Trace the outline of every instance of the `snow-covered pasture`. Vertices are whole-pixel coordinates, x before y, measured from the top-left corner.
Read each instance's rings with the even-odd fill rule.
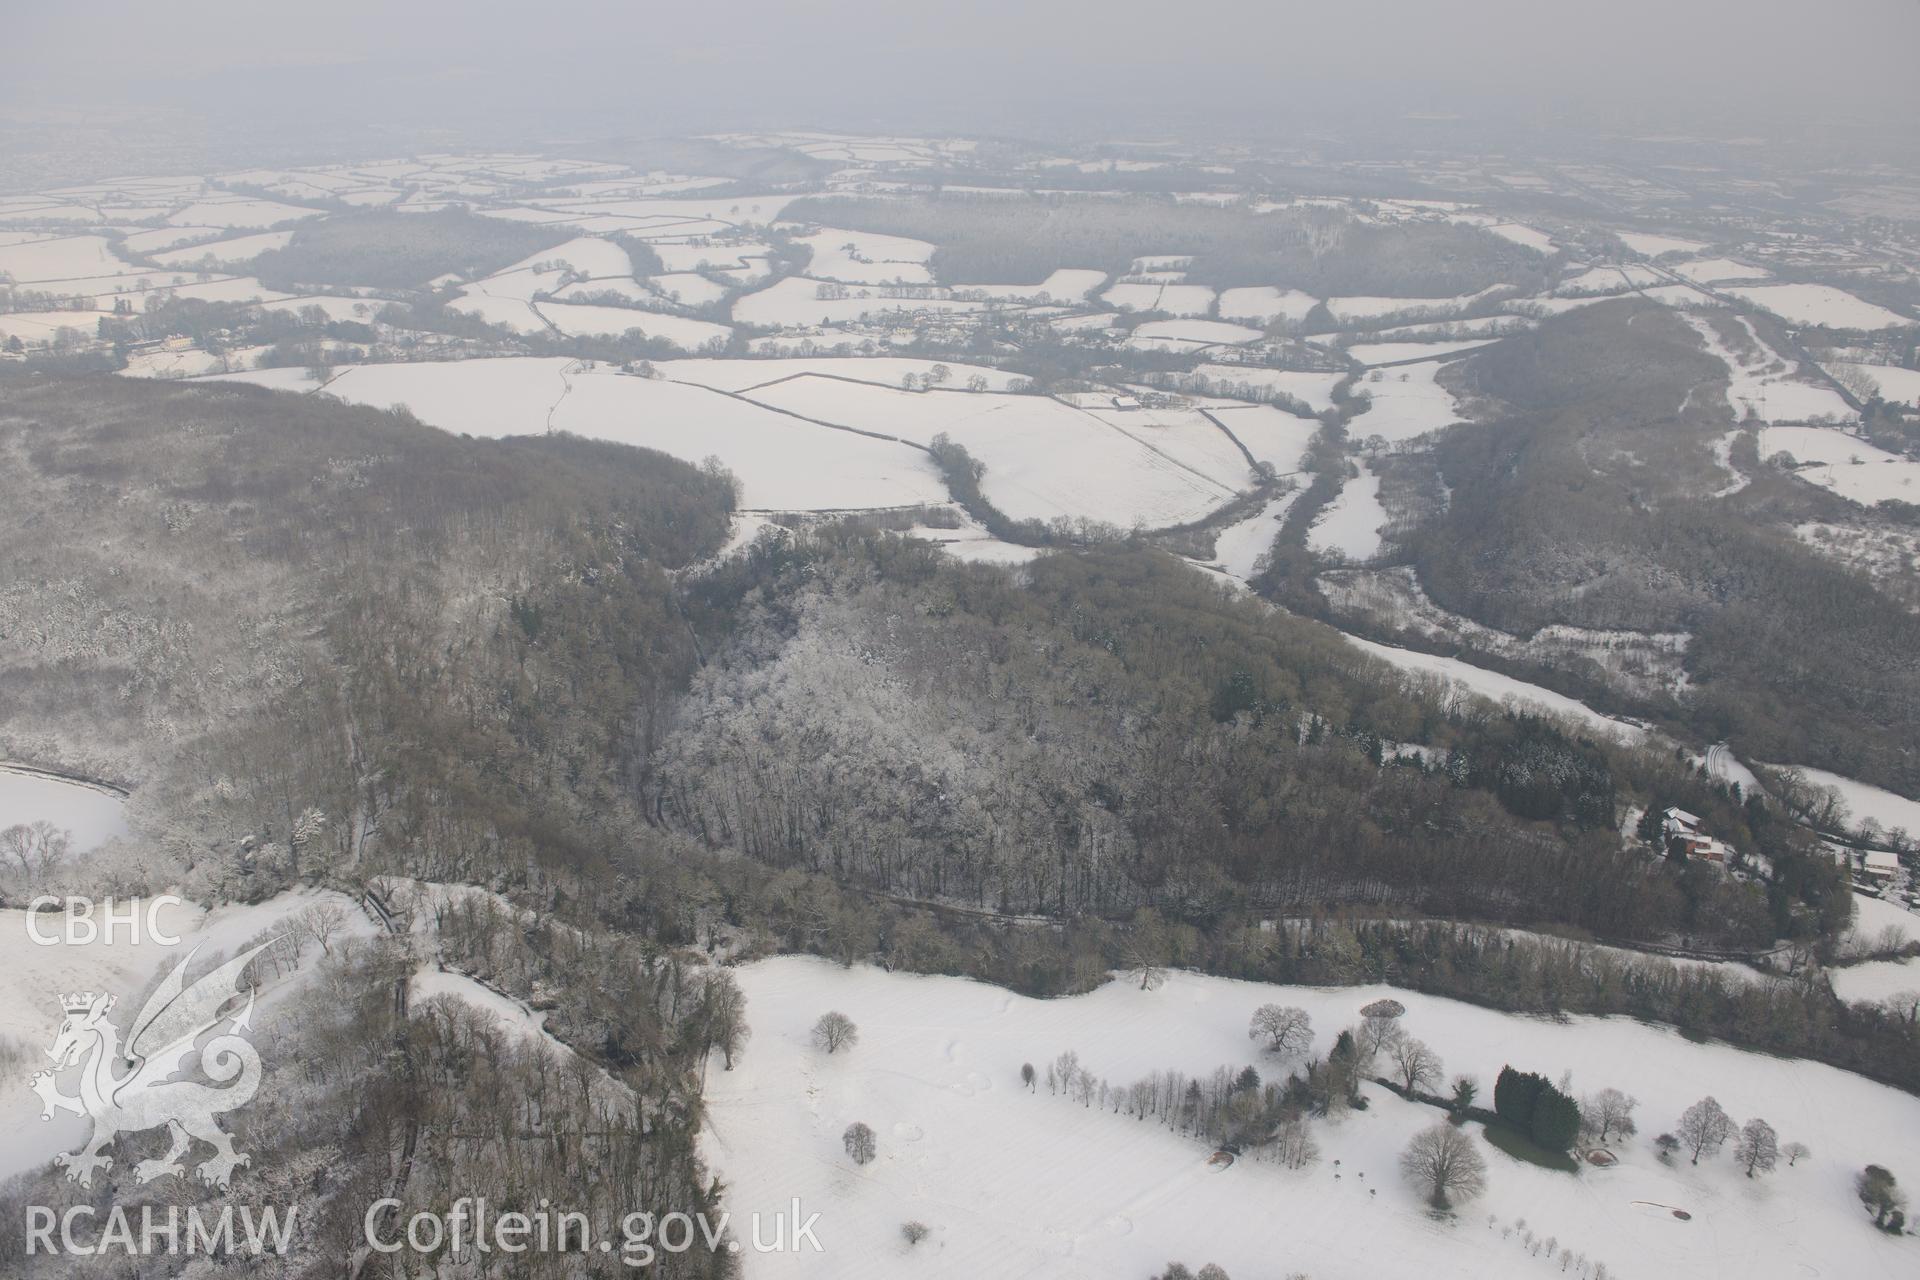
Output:
[[[1875,1002],[1902,995],[1909,995],[1920,1002],[1920,961],[1908,959],[1873,961],[1829,970],[1830,981],[1836,995],[1849,1002]]]
[[[812,254],[806,273],[814,278],[859,284],[932,284],[934,279],[927,263],[936,247],[931,243],[910,238],[824,227],[812,233],[795,237],[795,242],[806,246]]]
[[[1208,286],[1152,281],[1123,281],[1112,286],[1099,296],[1104,303],[1123,311],[1161,311],[1176,317],[1204,317],[1213,309],[1215,294]]]
[[[1291,507],[1305,490],[1293,489],[1267,502],[1254,514],[1221,530],[1215,539],[1214,562],[1222,571],[1244,581],[1253,577],[1257,571],[1260,559],[1270,551]]]
[[[1193,520],[1219,507],[1252,482],[1245,461],[1216,427],[1184,419],[1171,428],[1147,413],[1094,415],[1042,396],[942,391],[913,392],[810,375],[762,386],[746,393],[754,402],[818,421],[894,436],[924,446],[944,432],[986,466],[982,487],[988,499],[1013,519],[1086,518],[1122,526],[1161,527]]]
[[[1554,293],[1564,296],[1586,296],[1602,294],[1612,294],[1659,284],[1666,278],[1650,267],[1637,264],[1619,265],[1608,264],[1587,269],[1561,281],[1555,288]]]
[[[1355,385],[1354,390],[1369,396],[1369,408],[1348,422],[1348,437],[1354,440],[1365,440],[1378,435],[1391,442],[1404,441],[1461,421],[1460,411],[1452,395],[1436,381],[1443,363],[1435,361],[1372,371]]]
[[[1792,323],[1818,325],[1847,329],[1875,330],[1917,323],[1914,319],[1861,299],[1840,289],[1818,284],[1796,283],[1747,287],[1728,287],[1724,292],[1739,297]]]
[[[934,291],[942,296],[924,298],[888,297],[882,287],[841,286],[800,276],[785,276],[762,290],[736,298],[731,312],[738,323],[779,328],[820,324],[832,325],[868,320],[894,313],[966,311],[979,310],[983,303],[945,296],[945,291]],[[844,290],[850,296],[820,296],[824,288],[829,294]]]
[[[1251,327],[1219,321],[1199,319],[1171,319],[1146,322],[1136,327],[1134,333],[1135,338],[1158,339],[1195,346],[1228,344],[1233,345],[1255,342],[1263,336],[1262,331]]]
[[[1318,303],[1318,299],[1311,295],[1294,289],[1282,289],[1272,286],[1227,288],[1220,294],[1217,313],[1224,319],[1266,326],[1279,320],[1301,322]]]
[[[1739,351],[1729,347],[1707,317],[1689,313],[1682,317],[1698,334],[1708,352],[1720,359],[1728,371],[1729,383],[1724,398],[1738,419],[1756,418],[1763,421],[1803,422],[1810,421],[1847,421],[1856,417],[1843,398],[1830,387],[1798,379],[1793,365],[1770,348],[1744,316],[1732,319],[1744,332],[1746,343]]]
[[[1920,463],[1893,454],[1832,428],[1789,426],[1766,428],[1761,431],[1760,450],[1763,459],[1785,451],[1800,465],[1794,474],[1866,507],[1890,499],[1920,504]]]
[[[810,423],[707,388],[656,378],[643,378],[556,357],[478,359],[458,362],[345,366],[327,386],[326,393],[356,403],[410,410],[424,422],[449,431],[489,437],[536,435],[552,430],[656,449],[694,463],[715,455],[740,478],[746,507],[783,510],[860,509],[943,502],[949,496],[929,460],[920,450]],[[301,369],[252,371],[227,378],[300,392],[316,389]]]
[[[1463,311],[1498,290],[1487,290],[1477,294],[1445,298],[1421,298],[1362,296],[1329,298],[1326,302],[1327,310],[1340,323],[1374,321],[1387,317],[1402,317],[1412,320],[1443,318]]]
[[[1626,742],[1639,742],[1647,736],[1644,729],[1605,715],[1564,694],[1453,658],[1382,644],[1342,633],[1348,643],[1402,670],[1425,677],[1436,678],[1476,696],[1501,704],[1525,708],[1536,714],[1544,713],[1563,718]]]
[[[733,1071],[709,1070],[703,1157],[725,1183],[734,1217],[786,1207],[795,1195],[818,1220],[823,1251],[748,1256],[747,1276],[1037,1276],[1097,1279],[1153,1274],[1170,1260],[1219,1263],[1230,1275],[1405,1275],[1413,1259],[1421,1276],[1526,1280],[1561,1272],[1521,1243],[1528,1230],[1634,1278],[1894,1276],[1911,1272],[1911,1245],[1874,1232],[1851,1193],[1851,1175],[1867,1161],[1894,1163],[1920,1144],[1920,1100],[1824,1066],[1690,1042],[1671,1030],[1620,1019],[1533,1020],[1385,987],[1302,989],[1177,974],[1153,992],[1121,978],[1085,996],[1038,1002],[978,983],[780,957],[739,968],[754,1037]],[[1263,1003],[1302,1006],[1313,1018],[1317,1055],[1368,1001],[1390,994],[1408,1007],[1402,1025],[1489,1092],[1506,1062],[1556,1076],[1570,1070],[1575,1093],[1614,1086],[1638,1098],[1641,1135],[1618,1146],[1619,1165],[1569,1175],[1518,1161],[1483,1143],[1488,1190],[1452,1216],[1434,1216],[1397,1170],[1399,1151],[1441,1113],[1368,1085],[1369,1109],[1314,1126],[1323,1160],[1297,1172],[1257,1158],[1211,1167],[1206,1148],[1157,1124],[1021,1087],[1020,1064],[1044,1065],[1069,1048],[1091,1072],[1119,1085],[1167,1068],[1203,1076],[1219,1066],[1255,1065],[1269,1080],[1287,1070],[1247,1039],[1248,1018]],[[1695,1165],[1658,1161],[1648,1139],[1709,1093],[1738,1121],[1759,1115],[1815,1154],[1758,1179],[1745,1179],[1724,1151]],[[861,1030],[858,1044],[829,1056],[811,1045],[808,1028],[827,1009],[843,1011]],[[859,1121],[877,1134],[877,1158],[857,1167],[841,1151],[841,1133]],[[931,1228],[917,1247],[899,1234],[910,1219]]]
[[[43,292],[66,293],[72,291],[53,282],[81,281],[122,275],[135,276],[152,271],[131,264],[115,255],[111,242],[101,235],[76,236],[40,239],[0,245],[0,274],[10,275],[15,283]]]
[[[666,342],[681,350],[694,351],[713,348],[713,344],[725,344],[731,332],[727,326],[680,316],[620,307],[545,301],[533,306],[538,315],[562,333],[571,336],[620,336],[631,330],[640,330],[648,337]]]
[[[0,764],[0,830],[16,825],[45,821],[70,833],[73,852],[82,852],[128,832],[122,797],[101,788],[32,771],[16,770]]]
[[[1196,366],[1193,373],[1213,384],[1224,386],[1242,385],[1258,390],[1287,396],[1304,404],[1316,414],[1332,408],[1332,390],[1347,375],[1337,371],[1293,371],[1229,364],[1208,363]]]
[[[1772,275],[1764,268],[1721,257],[1694,260],[1673,264],[1673,272],[1692,282],[1706,284],[1739,280],[1764,280]]]
[[[321,210],[297,206],[256,198],[214,196],[177,210],[167,219],[175,225],[209,226],[227,229],[260,229],[321,216]]]
[[[1382,549],[1382,530],[1388,518],[1379,498],[1380,478],[1362,464],[1357,475],[1347,479],[1338,494],[1324,509],[1308,532],[1307,541],[1309,549],[1349,561],[1362,562],[1378,556]]]
[[[1225,427],[1256,460],[1270,465],[1276,474],[1287,475],[1300,471],[1305,463],[1310,444],[1320,425],[1316,420],[1303,419],[1271,406],[1214,402],[1206,409],[1214,422]]]
[[[164,266],[177,267],[192,266],[209,259],[219,266],[228,266],[249,261],[262,253],[285,247],[294,234],[290,231],[278,231],[238,237],[153,254],[154,261]]]
[[[1107,273],[1098,269],[1076,268],[1059,268],[1037,284],[955,284],[955,292],[968,297],[979,295],[1005,301],[1032,302],[1047,300],[1057,303],[1080,302],[1107,281]]]
[[[1631,251],[1646,257],[1653,258],[1672,253],[1694,254],[1708,247],[1705,243],[1662,234],[1622,231],[1615,234]]]
[[[1878,787],[1823,770],[1802,766],[1794,766],[1807,782],[1836,791],[1846,806],[1846,822],[1853,828],[1870,819],[1883,831],[1899,828],[1911,834],[1920,835],[1920,802]]]
[[[657,376],[726,391],[742,391],[810,373],[897,388],[907,375],[924,380],[942,362],[919,358],[883,356],[869,357],[831,357],[750,359],[694,358],[654,362]],[[1006,391],[1019,375],[984,366],[945,361],[947,388],[963,387],[976,376],[985,380],[987,390]]]
[[[1499,339],[1489,338],[1467,338],[1427,341],[1409,341],[1362,343],[1347,347],[1346,352],[1353,359],[1366,366],[1378,366],[1436,359],[1488,345]]]
[[[1893,366],[1843,362],[1835,362],[1827,367],[1837,375],[1847,373],[1865,379],[1884,399],[1912,405],[1920,404],[1920,371]]]

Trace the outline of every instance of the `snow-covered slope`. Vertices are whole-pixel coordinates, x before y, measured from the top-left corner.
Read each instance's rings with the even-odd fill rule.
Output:
[[[1396,1172],[1398,1151],[1439,1113],[1369,1085],[1370,1109],[1315,1126],[1324,1160],[1301,1172],[1246,1158],[1225,1169],[1208,1166],[1208,1150],[1156,1124],[1021,1088],[1018,1070],[1072,1048],[1093,1073],[1121,1083],[1167,1067],[1204,1075],[1220,1064],[1271,1066],[1245,1035],[1251,1010],[1268,1001],[1304,1006],[1314,1018],[1317,1053],[1385,987],[1303,990],[1177,974],[1155,992],[1121,980],[1083,997],[1037,1002],[977,983],[783,957],[740,969],[755,1036],[735,1071],[711,1070],[704,1156],[727,1184],[734,1217],[800,1203],[818,1214],[823,1253],[747,1255],[746,1276],[1143,1278],[1173,1259],[1218,1262],[1233,1276],[1536,1278],[1561,1272],[1521,1244],[1529,1230],[1634,1279],[1912,1275],[1913,1245],[1874,1232],[1851,1194],[1850,1175],[1866,1161],[1898,1161],[1920,1143],[1920,1100],[1827,1067],[1688,1042],[1676,1033],[1623,1019],[1534,1020],[1400,991],[1406,1028],[1486,1087],[1509,1060],[1556,1077],[1570,1069],[1576,1093],[1613,1085],[1639,1097],[1642,1136],[1623,1146],[1620,1166],[1570,1175],[1522,1163],[1486,1146],[1489,1191],[1451,1218],[1434,1217]],[[1738,1122],[1759,1115],[1815,1153],[1760,1179],[1747,1180],[1724,1152],[1698,1165],[1660,1163],[1647,1140],[1703,1094],[1714,1094]],[[860,1043],[831,1057],[810,1046],[807,1028],[826,1009],[842,1010],[860,1027]],[[875,1130],[878,1158],[858,1168],[841,1152],[841,1132],[856,1120]],[[927,1223],[932,1234],[910,1249],[898,1230],[909,1219]]]

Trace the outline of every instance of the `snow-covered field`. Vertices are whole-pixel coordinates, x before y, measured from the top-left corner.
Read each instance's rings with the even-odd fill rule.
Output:
[[[1692,638],[1687,632],[1647,632],[1548,625],[1523,636],[1493,628],[1439,606],[1426,593],[1411,565],[1377,570],[1354,569],[1323,572],[1317,580],[1329,603],[1343,616],[1364,619],[1373,624],[1423,638],[1434,649],[1521,660],[1549,667],[1589,666],[1603,671],[1616,686],[1646,697],[1683,693],[1691,680],[1683,664]]]
[[[154,260],[164,266],[182,267],[195,265],[208,258],[222,267],[248,261],[264,252],[285,247],[292,237],[292,231],[279,231],[237,237],[154,254]]]
[[[1332,408],[1332,390],[1347,374],[1333,371],[1292,371],[1240,365],[1208,363],[1196,366],[1193,373],[1225,388],[1240,385],[1272,393],[1279,393],[1304,403],[1316,414]]]
[[[1451,394],[1436,381],[1444,364],[1436,361],[1373,371],[1358,382],[1354,389],[1370,398],[1369,408],[1348,423],[1348,437],[1361,442],[1377,435],[1391,442],[1407,440],[1461,421],[1458,406]]]
[[[1793,766],[1810,783],[1837,791],[1846,805],[1848,826],[1855,827],[1867,819],[1875,821],[1883,831],[1899,828],[1913,834],[1920,834],[1920,802],[1877,787],[1822,770],[1804,766]]]
[[[948,496],[929,460],[916,449],[811,424],[708,389],[684,383],[638,377],[557,357],[480,359],[459,362],[345,366],[326,387],[327,395],[384,408],[407,407],[425,423],[450,431],[490,437],[536,435],[553,430],[657,449],[694,463],[715,455],[740,478],[746,507],[783,510],[856,509],[944,502]],[[225,378],[304,393],[315,388],[302,369],[275,369],[231,375]]]
[[[1850,1002],[1877,1001],[1903,994],[1911,994],[1920,1002],[1920,961],[1910,959],[1902,961],[1883,960],[1836,968],[1828,972],[1836,996]]]
[[[1532,1020],[1399,990],[1405,1028],[1489,1090],[1506,1062],[1556,1076],[1570,1070],[1575,1093],[1616,1086],[1638,1098],[1641,1136],[1620,1146],[1620,1165],[1570,1175],[1519,1162],[1486,1145],[1488,1191],[1451,1217],[1433,1216],[1396,1170],[1399,1150],[1440,1113],[1366,1085],[1370,1108],[1315,1126],[1323,1160],[1298,1172],[1252,1158],[1213,1168],[1207,1149],[1159,1125],[1021,1088],[1019,1068],[1073,1049],[1093,1073],[1121,1083],[1167,1068],[1204,1076],[1218,1066],[1254,1064],[1270,1078],[1285,1068],[1258,1053],[1245,1034],[1251,1011],[1267,1001],[1304,1007],[1314,1020],[1316,1055],[1385,988],[1292,989],[1176,973],[1154,992],[1121,978],[1085,996],[1038,1002],[978,983],[781,957],[737,969],[755,1036],[731,1073],[711,1066],[702,1156],[727,1185],[735,1219],[801,1202],[825,1251],[746,1255],[746,1276],[1143,1278],[1176,1259],[1195,1267],[1212,1260],[1236,1278],[1304,1273],[1327,1279],[1400,1275],[1527,1280],[1561,1272],[1522,1244],[1530,1230],[1634,1280],[1798,1280],[1803,1276],[1891,1277],[1912,1274],[1912,1245],[1874,1232],[1851,1193],[1851,1175],[1869,1160],[1894,1164],[1920,1145],[1920,1100],[1825,1066],[1742,1052],[1624,1019]],[[1759,1115],[1815,1154],[1760,1179],[1745,1179],[1724,1152],[1699,1164],[1659,1162],[1648,1140],[1702,1095],[1714,1094],[1737,1121]],[[861,1030],[859,1043],[829,1057],[809,1044],[810,1024],[826,1009],[842,1010]],[[857,1167],[841,1151],[841,1132],[857,1120],[875,1131],[877,1158]],[[906,1245],[899,1227],[915,1219],[931,1229],[919,1246]]]
[[[220,196],[206,199],[175,211],[167,220],[176,225],[208,226],[230,229],[260,229],[321,216],[322,211],[260,199]]]
[[[1292,322],[1302,321],[1320,301],[1311,295],[1292,289],[1283,290],[1272,286],[1228,288],[1219,296],[1218,313],[1223,319],[1243,321],[1263,326],[1271,324],[1277,319]]]
[[[1317,420],[1303,419],[1271,406],[1214,403],[1206,409],[1214,421],[1226,427],[1256,460],[1271,465],[1277,475],[1289,475],[1302,469],[1312,439],[1319,429]]]
[[[106,276],[139,274],[145,270],[116,257],[107,239],[93,234],[43,239],[0,245],[0,273],[11,276],[15,282],[48,292],[65,293],[68,289],[54,286],[48,282],[82,280]]]
[[[1672,271],[1690,281],[1703,284],[1739,280],[1758,280],[1767,278],[1772,274],[1763,268],[1722,257],[1687,261],[1673,264]]]
[[[831,357],[752,359],[693,358],[653,362],[656,373],[661,377],[727,391],[742,391],[810,373],[897,388],[908,374],[922,380],[942,365],[938,360],[905,357]],[[960,388],[976,377],[984,379],[989,390],[1006,391],[1019,375],[981,365],[946,362],[947,378],[943,385]]]
[[[1442,298],[1422,298],[1363,296],[1329,298],[1326,303],[1329,312],[1340,322],[1375,320],[1386,316],[1401,316],[1420,319],[1436,318],[1454,314],[1483,299],[1488,291],[1479,294]]]
[[[1043,299],[1058,303],[1081,301],[1107,281],[1107,273],[1098,269],[1082,268],[1059,268],[1037,284],[955,284],[955,291],[968,297],[979,295],[1006,301],[1036,302]]]
[[[1372,366],[1433,359],[1489,345],[1495,338],[1365,343],[1349,346],[1346,350],[1348,355],[1363,365]]]
[[[534,305],[538,315],[562,333],[572,336],[619,336],[631,330],[641,330],[647,337],[664,341],[682,350],[697,351],[725,344],[731,332],[727,326],[686,317],[619,307],[546,301]]]
[[[1635,742],[1647,737],[1643,729],[1605,715],[1576,700],[1543,687],[1452,658],[1381,644],[1342,633],[1349,643],[1402,670],[1439,679],[1499,704],[1523,706],[1580,723],[1624,741]]]
[[[1506,222],[1490,224],[1484,230],[1539,253],[1551,255],[1556,248],[1550,236],[1536,229],[1517,223]]]
[[[1318,516],[1307,535],[1307,544],[1313,551],[1339,556],[1349,561],[1362,562],[1379,555],[1382,548],[1382,529],[1388,519],[1379,499],[1380,478],[1362,464],[1356,476],[1347,479],[1339,493]]]
[[[1175,317],[1205,317],[1213,307],[1215,294],[1210,287],[1177,283],[1129,281],[1115,284],[1100,295],[1102,302],[1121,310],[1148,311],[1164,311]]]
[[[1705,243],[1662,234],[1622,231],[1615,234],[1632,251],[1646,257],[1657,257],[1670,253],[1696,253],[1708,247]]]
[[[1197,319],[1173,319],[1147,322],[1136,327],[1134,333],[1135,338],[1161,339],[1191,345],[1242,344],[1256,341],[1263,336],[1260,329],[1221,321]]]
[[[1269,501],[1255,514],[1220,531],[1216,538],[1214,562],[1225,572],[1244,581],[1255,576],[1260,558],[1268,553],[1280,531],[1288,511],[1304,490],[1294,489]]]
[[[837,286],[801,276],[785,276],[764,289],[735,299],[731,316],[739,323],[776,327],[855,322],[894,313],[968,311],[981,309],[982,303],[945,297],[921,298],[887,297],[880,287],[838,286],[855,296],[843,297],[819,297],[824,285],[830,293]]]
[[[1829,428],[1788,426],[1764,428],[1761,433],[1760,452],[1764,459],[1785,451],[1800,465],[1794,474],[1810,482],[1821,485],[1854,502],[1869,506],[1888,499],[1920,504],[1920,463],[1892,454],[1864,441]]]
[[[1609,264],[1588,269],[1561,281],[1555,288],[1555,294],[1567,296],[1581,296],[1618,293],[1659,284],[1666,279],[1652,268],[1636,264],[1621,266]]]
[[[0,764],[0,830],[16,825],[45,821],[70,833],[74,852],[82,852],[128,832],[122,798],[104,790],[41,774],[17,771]]]
[[[860,284],[933,284],[933,277],[927,263],[936,247],[930,243],[905,237],[823,228],[808,235],[794,237],[797,244],[805,245],[813,255],[805,273],[814,278]]]
[[[1195,519],[1222,505],[1250,482],[1244,460],[1219,431],[1204,424],[1182,423],[1177,431],[1159,437],[1149,415],[1116,413],[1099,417],[1047,397],[963,392],[916,392],[808,375],[746,392],[753,401],[810,419],[895,436],[924,446],[943,431],[987,466],[982,486],[988,499],[1012,518],[1084,517],[1126,527],[1161,527]]]
[[[1902,402],[1909,405],[1920,404],[1920,371],[1891,366],[1858,363],[1836,362],[1828,367],[1838,376],[1843,370],[1867,379],[1885,400]]]
[[[1745,316],[1731,319],[1743,331],[1746,342],[1738,351],[1729,346],[1706,316],[1689,314],[1682,317],[1700,337],[1708,352],[1719,358],[1728,371],[1729,383],[1724,398],[1738,420],[1757,419],[1770,422],[1849,421],[1856,417],[1843,398],[1829,386],[1796,378],[1794,366],[1766,344]]]
[[[1854,329],[1873,330],[1917,323],[1912,319],[1827,285],[1798,283],[1749,287],[1728,287],[1724,292],[1742,298],[1790,322]]]
[[[1920,941],[1920,916],[1890,901],[1855,894],[1853,898],[1854,916],[1839,948],[1844,952],[1879,943],[1883,935],[1892,934],[1904,944]]]

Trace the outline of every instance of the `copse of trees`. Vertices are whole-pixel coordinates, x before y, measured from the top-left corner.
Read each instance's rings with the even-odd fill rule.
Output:
[[[352,285],[411,290],[450,272],[478,278],[564,242],[572,232],[452,210],[413,214],[376,210],[330,216],[300,225],[286,246],[260,254],[251,265],[256,275],[267,285]]]
[[[1538,1145],[1552,1151],[1561,1152],[1570,1149],[1579,1133],[1582,1117],[1578,1104],[1546,1078],[1536,1073],[1524,1072],[1505,1065],[1497,1078],[1494,1093],[1495,1113],[1501,1120],[1529,1137]]]

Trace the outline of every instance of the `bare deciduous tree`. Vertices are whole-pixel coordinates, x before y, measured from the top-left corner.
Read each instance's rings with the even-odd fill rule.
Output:
[[[1439,1055],[1418,1039],[1403,1036],[1388,1047],[1404,1088],[1411,1093],[1423,1087],[1436,1088],[1443,1078],[1443,1065]]]
[[[1697,1164],[1701,1155],[1716,1152],[1733,1133],[1733,1123],[1714,1098],[1708,1096],[1695,1103],[1684,1112],[1676,1131],[1681,1145],[1690,1152],[1692,1163]]]
[[[332,956],[332,941],[344,926],[348,917],[345,908],[336,901],[329,900],[314,904],[301,912],[295,919],[294,925],[298,935],[309,938],[319,945],[324,955]]]
[[[1312,1041],[1311,1018],[1304,1009],[1267,1003],[1258,1008],[1252,1016],[1248,1034],[1250,1039],[1267,1038],[1269,1051],[1288,1057],[1302,1055],[1310,1048]]]
[[[1637,1100],[1617,1089],[1608,1087],[1584,1098],[1581,1104],[1582,1127],[1593,1138],[1604,1145],[1614,1136],[1623,1138],[1633,1136],[1637,1130],[1631,1114],[1637,1105]]]
[[[1416,1134],[1401,1156],[1401,1168],[1406,1178],[1426,1191],[1429,1201],[1437,1208],[1446,1208],[1454,1199],[1469,1199],[1483,1190],[1486,1166],[1471,1138],[1454,1125],[1442,1122]]]
[[[863,1122],[855,1122],[846,1129],[843,1135],[843,1146],[848,1155],[856,1164],[864,1166],[875,1158],[877,1147],[875,1136],[871,1128]]]
[[[726,969],[717,969],[707,979],[702,991],[703,1025],[709,1048],[718,1048],[723,1052],[724,1070],[732,1070],[735,1058],[750,1037],[751,1032],[745,1018],[746,1000],[732,972]]]
[[[851,1048],[858,1040],[858,1030],[855,1024],[845,1015],[837,1011],[828,1011],[817,1020],[812,1030],[813,1043],[830,1054],[842,1048]]]
[[[1274,1145],[1276,1157],[1289,1169],[1303,1168],[1319,1160],[1320,1150],[1310,1131],[1307,1121],[1303,1118],[1295,1117],[1282,1124],[1276,1135]]]
[[[1735,1149],[1735,1158],[1744,1168],[1748,1177],[1753,1178],[1757,1172],[1770,1172],[1775,1166],[1779,1153],[1776,1131],[1763,1119],[1753,1118],[1742,1127]]]

